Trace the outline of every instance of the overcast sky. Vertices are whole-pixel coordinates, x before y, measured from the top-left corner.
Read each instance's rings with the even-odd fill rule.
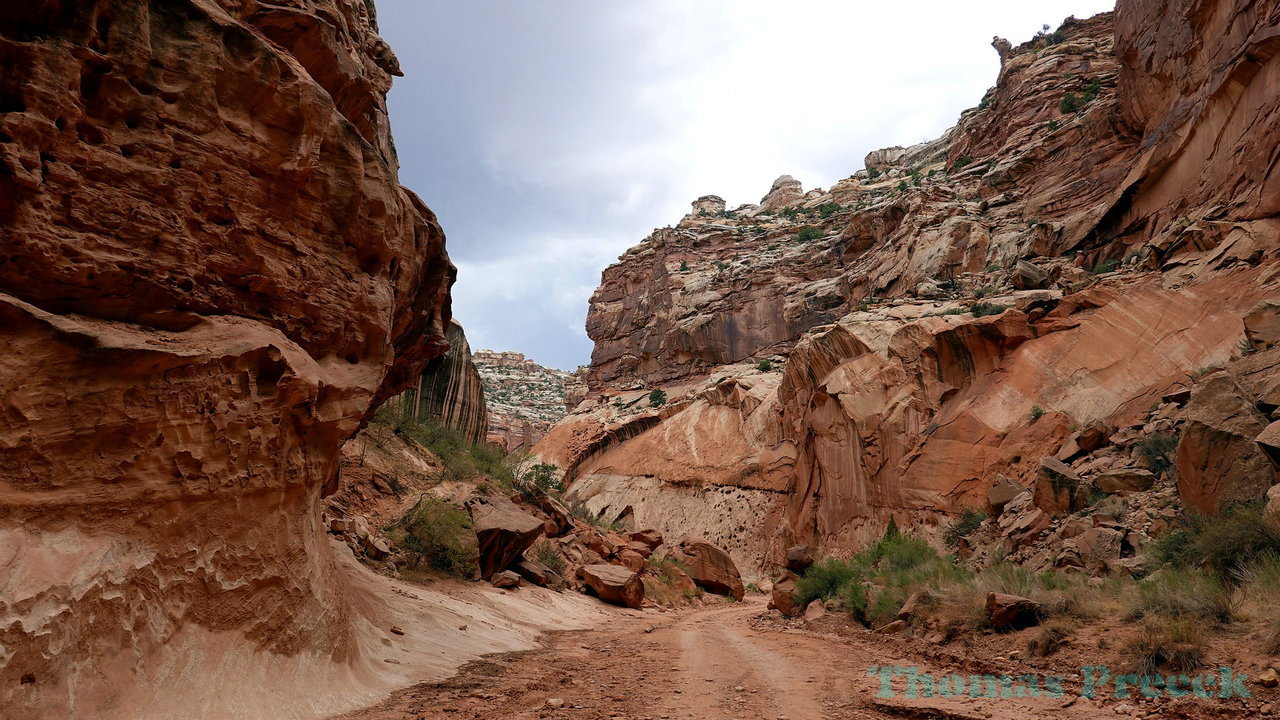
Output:
[[[378,0],[381,33],[395,48],[407,77],[397,79],[389,99],[401,166],[401,182],[420,194],[443,222],[449,253],[460,270],[452,305],[474,348],[519,350],[542,364],[567,370],[589,362],[591,344],[583,329],[588,300],[606,266],[658,227],[676,223],[698,195],[718,194],[732,206],[759,201],[777,175],[792,174],[808,188],[825,187],[861,168],[867,151],[937,138],[994,83],[999,63],[990,38],[1000,34],[1016,44],[1071,15],[1086,17],[1113,7],[1107,0],[923,0],[871,3],[842,0]]]

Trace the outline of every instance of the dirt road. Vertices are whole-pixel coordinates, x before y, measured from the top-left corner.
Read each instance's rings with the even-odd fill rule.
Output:
[[[550,638],[544,650],[493,657],[470,665],[452,680],[405,689],[378,707],[343,716],[341,720],[525,719],[706,720],[734,719],[809,720],[908,718],[954,720],[998,720],[1112,718],[1132,715],[1153,718],[1208,717],[1203,707],[1155,706],[1117,700],[1089,701],[1069,689],[1063,698],[904,697],[905,680],[894,680],[895,698],[878,697],[882,681],[868,670],[881,665],[915,667],[935,675],[1018,672],[939,650],[910,649],[890,638],[863,633],[845,637],[774,628],[751,620],[765,611],[763,598],[750,601],[664,615],[650,611],[589,631],[565,633]],[[1238,717],[1239,707],[1220,717]]]

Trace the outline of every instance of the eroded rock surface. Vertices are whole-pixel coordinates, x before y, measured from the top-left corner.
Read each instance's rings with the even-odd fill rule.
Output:
[[[1089,500],[1097,475],[1133,468],[1152,474],[1102,480],[1106,492],[1132,492],[1149,481],[1164,494],[1174,458],[1152,454],[1183,427],[1177,410],[1208,369],[1229,364],[1257,413],[1271,413],[1280,394],[1267,307],[1280,293],[1280,221],[1266,170],[1276,149],[1276,55],[1269,52],[1278,3],[1256,4],[1231,16],[1204,17],[1162,0],[1122,0],[1116,13],[1065,22],[1057,33],[1014,47],[997,41],[1002,63],[997,85],[942,138],[922,145],[873,152],[864,169],[826,190],[805,190],[782,177],[759,204],[720,211],[702,201],[674,227],[658,230],[605,271],[586,322],[596,348],[572,413],[537,446],[539,456],[565,470],[572,494],[606,517],[630,516],[673,537],[693,532],[727,550],[748,577],[770,572],[799,541],[822,553],[847,549],[879,537],[891,516],[905,529],[935,536],[956,512],[999,502],[1001,532],[1025,553]],[[1232,485],[1231,497],[1256,497],[1264,480]],[[1265,426],[1251,424],[1233,435],[1253,443]],[[1041,461],[1065,472],[1046,478]],[[663,389],[667,401],[653,403],[652,389]]]
[[[7,348],[0,358],[0,548],[0,706],[16,717],[311,716],[344,707],[387,672],[364,639],[387,605],[347,581],[319,517],[322,491],[333,489],[340,449],[379,402],[397,392],[446,346],[452,268],[432,212],[399,184],[384,99],[397,63],[376,32],[370,2],[307,0],[286,5],[256,3],[103,1],[7,3],[0,10],[0,50],[7,66],[0,87],[0,312]],[[276,684],[286,677],[307,686],[311,702],[279,707]]]

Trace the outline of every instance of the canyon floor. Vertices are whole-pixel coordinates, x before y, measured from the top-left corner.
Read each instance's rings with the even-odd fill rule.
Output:
[[[906,698],[904,681],[894,680],[894,698],[879,698],[880,682],[868,669],[886,665],[912,667],[933,675],[1042,672],[1028,667],[1002,665],[983,655],[913,645],[891,638],[829,626],[818,632],[785,627],[767,613],[763,596],[741,602],[665,613],[653,611],[623,613],[594,629],[550,634],[540,650],[494,655],[465,666],[459,674],[444,682],[422,684],[400,691],[378,706],[338,717],[331,720],[401,720],[533,718],[644,720],[763,718],[773,720],[812,720],[906,718],[1021,720],[1028,718],[1108,718],[1122,716],[1157,718],[1259,717],[1270,712],[1255,701],[1139,701],[1113,698],[1090,700],[1079,696],[1080,687],[1069,680],[1064,698]]]

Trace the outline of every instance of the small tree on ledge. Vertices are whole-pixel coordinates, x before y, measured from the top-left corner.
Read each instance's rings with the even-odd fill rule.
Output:
[[[666,393],[660,389],[653,389],[649,395],[649,402],[651,406],[660,406],[666,403],[667,399]]]

